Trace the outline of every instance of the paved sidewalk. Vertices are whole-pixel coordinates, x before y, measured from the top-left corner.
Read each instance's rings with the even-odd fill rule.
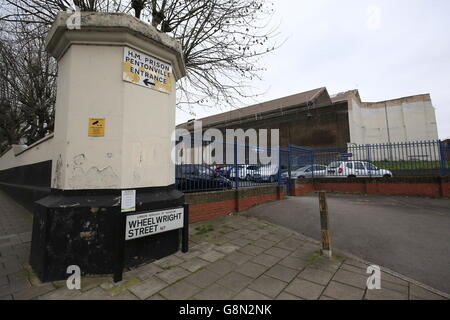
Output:
[[[291,300],[314,299],[367,299],[371,300],[380,299],[445,299],[445,297],[416,283],[404,279],[383,271],[381,278],[382,290],[367,290],[366,286],[367,276],[366,271],[367,265],[354,258],[336,254],[331,261],[320,256],[318,243],[290,230],[255,218],[242,215],[229,216],[190,225],[190,252],[186,254],[179,253],[126,272],[123,281],[117,284],[113,284],[111,276],[100,277],[82,277],[81,290],[68,290],[65,285],[65,280],[41,285],[27,264],[29,245],[29,237],[19,241],[25,232],[29,232],[31,225],[26,213],[0,191],[0,226],[15,243],[5,244],[0,242],[1,263],[0,286],[0,299],[61,299],[102,300],[117,299],[129,300],[146,299],[154,300],[163,299],[182,299],[255,300],[274,299]]]

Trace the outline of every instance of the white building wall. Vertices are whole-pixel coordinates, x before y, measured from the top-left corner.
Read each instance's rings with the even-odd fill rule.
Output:
[[[437,125],[435,115],[435,111],[430,99],[426,99],[427,95],[401,99],[378,103],[363,103],[355,96],[349,99],[349,116],[350,136],[352,144],[374,144],[379,143],[417,141],[437,140],[438,136]],[[425,97],[420,100],[419,97]]]
[[[52,159],[53,149],[53,135],[50,135],[42,139],[29,146],[23,145],[13,145],[11,149],[5,153],[0,157],[0,171],[20,166],[22,166],[48,161]]]

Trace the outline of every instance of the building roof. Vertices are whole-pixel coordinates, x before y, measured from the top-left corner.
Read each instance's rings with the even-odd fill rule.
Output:
[[[352,90],[338,93],[331,96],[330,97],[333,103],[349,100],[351,96],[356,96],[360,99],[358,90],[356,89]]]
[[[203,127],[208,127],[214,125],[242,120],[258,119],[261,115],[279,111],[283,111],[301,106],[305,106],[312,103],[315,106],[325,104],[332,104],[326,88],[323,87],[312,90],[281,98],[253,105],[222,113],[203,118],[197,120],[202,121]],[[177,126],[179,128],[187,127],[187,123],[184,123]]]
[[[397,98],[386,100],[374,102],[363,102],[360,97],[358,89],[354,89],[336,94],[330,97],[333,103],[344,101],[349,101],[354,97],[360,105],[360,107],[367,108],[378,108],[387,106],[388,107],[392,107],[400,105],[406,102],[408,103],[420,101],[431,101],[431,97],[430,94],[420,94],[416,95]]]
[[[350,101],[354,98],[359,102],[360,107],[367,108],[389,107],[399,105],[405,102],[424,101],[431,101],[430,94],[423,94],[377,102],[362,102],[358,90],[356,89],[338,93],[330,96],[324,86],[316,89],[281,98],[245,107],[196,120],[201,121],[203,128],[239,122],[249,121],[262,119],[264,115],[272,115],[276,113],[283,113],[289,110],[295,109],[307,106],[314,108],[340,103],[346,101]],[[194,120],[178,125],[177,128],[184,128],[189,129]]]

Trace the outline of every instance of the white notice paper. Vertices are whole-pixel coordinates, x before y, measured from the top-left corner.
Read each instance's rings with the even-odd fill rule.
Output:
[[[136,210],[136,190],[122,190],[121,203],[121,212],[131,212]]]

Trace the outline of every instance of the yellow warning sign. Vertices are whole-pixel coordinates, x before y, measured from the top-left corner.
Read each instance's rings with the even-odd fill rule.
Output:
[[[91,137],[102,137],[104,136],[105,122],[105,118],[91,118],[89,119],[88,128],[88,136]]]

